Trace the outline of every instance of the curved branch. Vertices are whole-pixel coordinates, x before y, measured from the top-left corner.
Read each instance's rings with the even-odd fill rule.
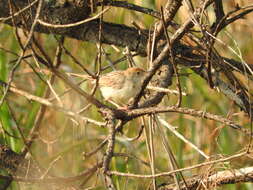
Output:
[[[148,8],[146,8],[136,5],[129,3],[126,1],[117,1],[105,0],[101,2],[99,2],[98,1],[97,6],[101,6],[102,5],[107,6],[120,7],[139,12],[152,16],[156,18],[160,18],[161,16],[159,12]]]

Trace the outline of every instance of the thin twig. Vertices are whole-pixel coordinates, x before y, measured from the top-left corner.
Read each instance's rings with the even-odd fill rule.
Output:
[[[119,1],[109,0],[105,0],[101,2],[98,2],[97,5],[100,6],[102,5],[107,6],[120,7],[125,8],[131,10],[132,10],[146,14],[150,15],[156,18],[160,18],[160,13],[157,11],[147,8],[142,7],[137,5],[132,4],[126,1]]]
[[[199,164],[198,164],[184,168],[179,169],[167,172],[165,172],[153,175],[144,175],[138,174],[126,173],[115,171],[109,171],[108,173],[111,175],[126,177],[139,178],[155,178],[159,177],[168,176],[172,175],[174,173],[181,172],[198,168],[205,166],[214,164],[218,163],[225,162],[240,158],[247,155],[249,153],[247,152],[243,152],[241,153],[235,154],[231,156],[215,160],[206,162]]]
[[[75,22],[77,23],[65,24],[54,24],[48,23],[44,21],[43,21],[40,19],[38,19],[38,23],[44,26],[52,28],[66,28],[78,26],[83,24],[89,22],[98,18],[110,9],[110,7],[109,7],[105,9],[96,15],[87,19],[81,21]]]

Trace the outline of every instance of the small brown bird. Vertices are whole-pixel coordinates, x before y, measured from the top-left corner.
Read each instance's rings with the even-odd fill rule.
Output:
[[[142,85],[142,82],[146,74],[146,71],[140,68],[136,67],[132,67],[125,70],[113,71],[109,73],[100,76],[99,81],[99,87],[103,97],[108,101],[112,103],[116,103],[118,105],[126,105],[129,101],[130,99],[135,97],[140,90]],[[79,75],[80,77],[85,78],[89,80],[95,80],[90,77]]]

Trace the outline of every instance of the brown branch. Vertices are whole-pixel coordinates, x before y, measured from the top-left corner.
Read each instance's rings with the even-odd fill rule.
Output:
[[[102,22],[103,34],[101,40],[102,43],[111,44],[118,46],[124,47],[128,46],[131,51],[136,51],[145,54],[145,48],[147,36],[140,34],[138,30],[132,27],[128,27],[124,25],[110,23],[106,22]],[[60,7],[56,8],[45,3],[41,15],[44,21],[51,23],[52,25],[57,23],[66,24],[74,23],[87,18],[88,11],[87,4],[82,7],[76,7],[73,5],[68,6],[68,8],[64,7]],[[93,42],[99,42],[99,19],[71,28],[50,28],[42,25],[38,25],[35,29],[35,31],[43,33],[51,34],[55,34],[62,35],[80,40]],[[10,17],[8,4],[6,0],[2,0],[4,1],[0,1],[0,16],[5,23],[12,25],[12,23],[6,18]],[[28,5],[23,1],[19,0],[15,2],[16,6],[21,9],[26,7]],[[22,22],[19,17],[19,14],[14,13],[15,19],[17,20],[18,26],[21,26]],[[28,18],[26,23],[28,27],[32,25],[33,18]],[[21,13],[26,14],[28,10],[26,9]],[[34,7],[37,4],[32,2]]]
[[[222,19],[225,14],[223,9],[223,5],[222,1],[218,0],[214,0],[214,9],[216,18],[216,22],[217,24],[220,20],[221,19]]]
[[[178,11],[178,10],[182,4],[182,0],[168,0],[165,6],[164,13],[164,21],[160,21],[158,25],[156,34],[156,38],[159,39],[163,33],[164,29],[163,31],[164,25],[166,29],[170,23],[173,19]]]
[[[220,20],[213,24],[213,26],[211,28],[212,32],[213,30],[214,32],[215,37],[220,31],[230,24],[242,18],[246,15],[252,12],[253,11],[253,7],[251,6],[246,6],[238,9],[233,10],[228,13],[221,18],[220,19]],[[236,15],[232,16],[230,16],[234,14]]]
[[[38,22],[40,24],[43,26],[50,28],[68,28],[75,27],[81,25],[85,23],[87,23],[93,20],[96,20],[98,18],[107,11],[110,9],[109,8],[105,9],[96,15],[92,17],[73,23],[67,24],[54,24],[48,23],[44,21],[39,19]]]
[[[108,140],[107,148],[105,156],[103,162],[103,171],[106,175],[109,168],[109,165],[114,152],[115,138],[116,133],[115,126],[115,117],[112,112],[109,111],[111,110],[104,110],[103,112],[107,121],[107,125],[109,129]]]
[[[99,2],[98,1],[97,6],[101,6],[102,5],[106,6],[121,7],[129,10],[133,10],[139,12],[152,16],[156,18],[160,18],[160,16],[161,16],[159,12],[151,9],[142,7],[134,4],[132,4],[126,1],[119,1],[105,0],[101,2]]]
[[[203,188],[209,188],[207,189],[217,188],[217,186],[222,186],[226,184],[233,184],[242,183],[253,182],[253,167],[246,167],[248,168],[233,169],[216,172],[213,174],[209,176],[202,179],[202,177],[195,177],[192,179],[188,179],[187,182],[187,187],[183,186],[182,185],[181,190],[195,190]],[[175,189],[175,184],[170,184],[172,185],[162,185],[158,188],[160,189],[165,190],[171,190]]]
[[[18,168],[19,165],[22,161],[24,159],[23,156],[16,153],[6,146],[4,145],[0,145],[0,168],[7,170],[10,174],[14,174]]]
[[[171,106],[169,107],[153,107],[137,109],[131,110],[127,112],[128,117],[133,118],[149,114],[162,113],[171,112],[175,112],[190,115],[196,117],[204,118],[220,122],[229,126],[233,128],[241,131],[249,135],[252,134],[245,129],[239,125],[230,120],[225,118],[218,115],[213,114],[203,111],[196,110],[188,108],[179,107],[175,106]]]
[[[170,176],[175,173],[180,172],[181,172],[198,168],[205,166],[212,165],[218,163],[220,163],[230,161],[232,160],[241,158],[248,154],[247,152],[244,152],[240,153],[227,157],[211,161],[205,162],[191,166],[184,168],[179,169],[167,172],[164,172],[152,175],[144,175],[140,174],[126,173],[115,171],[110,171],[109,174],[112,175],[125,177],[140,178],[154,178],[166,176]]]

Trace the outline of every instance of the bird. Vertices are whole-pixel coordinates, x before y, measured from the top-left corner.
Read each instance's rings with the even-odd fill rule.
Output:
[[[147,72],[143,69],[138,67],[131,67],[125,70],[119,70],[100,75],[98,81],[98,85],[102,95],[105,100],[119,107],[127,105],[137,94],[141,89],[142,85],[142,82]],[[95,83],[95,79],[89,76],[84,77],[84,75],[75,75],[92,81],[92,83]]]

